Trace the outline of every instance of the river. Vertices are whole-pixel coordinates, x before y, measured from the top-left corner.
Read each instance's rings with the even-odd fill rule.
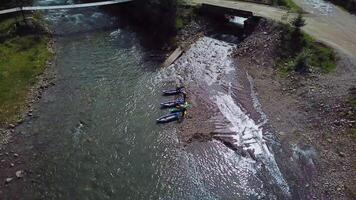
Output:
[[[56,74],[55,85],[44,92],[42,98],[33,112],[33,117],[25,121],[17,130],[30,137],[22,151],[32,152],[28,172],[27,183],[23,195],[25,199],[201,199],[273,199],[290,197],[289,191],[285,192],[265,172],[263,164],[248,160],[215,140],[208,142],[185,145],[180,142],[177,123],[160,126],[155,123],[155,119],[166,112],[159,109],[159,103],[167,98],[161,97],[161,89],[173,86],[161,79],[162,73],[159,67],[164,52],[143,45],[144,38],[128,28],[119,28],[118,24],[119,18],[108,15],[96,8],[62,11],[49,11],[43,14],[54,32],[56,54],[54,68]],[[37,1],[36,5],[51,5],[69,2],[60,0],[46,1]],[[217,99],[221,104],[221,109],[229,109],[225,105],[227,95],[225,99]]]

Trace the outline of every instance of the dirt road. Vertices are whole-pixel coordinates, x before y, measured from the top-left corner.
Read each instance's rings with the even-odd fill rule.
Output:
[[[303,8],[307,13],[305,17],[307,22],[307,24],[303,29],[309,34],[313,36],[319,40],[335,48],[348,55],[355,63],[356,57],[356,16],[351,14],[340,8],[330,3],[326,3],[321,0],[294,0],[296,4]]]
[[[293,0],[307,12],[304,16],[307,23],[303,28],[304,31],[320,41],[347,55],[356,63],[356,17],[337,7],[319,0]],[[227,0],[192,0],[191,2],[196,4],[205,3],[226,7],[240,9],[250,11],[254,13],[254,15],[272,19],[278,21],[285,22],[293,18],[296,14],[290,13],[286,10],[270,6],[245,2],[239,2]]]

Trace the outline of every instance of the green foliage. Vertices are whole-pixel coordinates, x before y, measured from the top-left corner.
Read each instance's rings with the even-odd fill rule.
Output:
[[[326,73],[332,71],[335,67],[335,55],[333,50],[322,44],[317,42],[310,36],[302,32],[300,28],[306,24],[300,13],[298,16],[292,23],[293,26],[281,24],[282,29],[282,33],[280,53],[280,59],[277,63],[277,67],[284,73],[291,71],[296,71],[301,73],[305,73],[311,71],[308,69],[314,68]]]
[[[177,0],[138,0],[134,2],[135,8],[131,14],[136,20],[140,22],[148,28],[152,29],[152,31],[158,29],[158,28],[163,29],[174,29],[176,24],[177,6]],[[165,31],[161,30],[159,31]]]
[[[336,66],[335,61],[335,55],[334,51],[330,48],[322,44],[318,43],[314,41],[315,42],[310,43],[306,43],[308,44],[308,48],[310,52],[310,65],[319,69],[323,72],[326,73],[330,72],[334,70]]]
[[[180,29],[184,27],[184,23],[182,18],[176,18],[176,29]]]
[[[303,18],[301,13],[299,13],[297,17],[297,18],[294,19],[292,23],[294,27],[299,28],[303,27],[305,24],[306,24],[304,19]]]
[[[29,87],[35,83],[38,75],[42,73],[45,67],[45,63],[51,54],[47,48],[49,38],[44,35],[33,35],[32,34],[23,36],[15,35],[11,36],[11,38],[7,38],[4,42],[0,43],[0,124],[4,124],[16,120],[17,116],[24,107],[27,94]],[[12,28],[14,20],[9,19],[0,23],[0,35]]]
[[[5,19],[1,21],[0,22],[0,35],[4,35],[9,33],[15,26],[15,22],[16,22],[14,18],[8,18],[10,19]]]
[[[308,51],[307,50],[303,50],[295,59],[294,64],[294,70],[298,72],[303,73],[309,72],[309,63],[310,55]]]
[[[305,46],[307,41],[306,41],[304,36],[300,29],[302,24],[304,20],[300,17],[296,18],[292,24],[294,24],[298,26],[294,26],[282,25],[282,46],[281,44],[282,52],[281,50],[282,57],[296,56],[297,55],[302,51],[304,46]]]
[[[299,6],[295,4],[293,0],[272,0],[273,4],[273,5],[277,6],[281,6],[285,7],[290,10],[290,11],[298,13],[303,11],[302,10]]]
[[[177,29],[181,29],[192,21],[192,19],[196,18],[196,7],[189,6],[185,6],[183,2],[179,1],[177,8],[176,23],[176,27]]]

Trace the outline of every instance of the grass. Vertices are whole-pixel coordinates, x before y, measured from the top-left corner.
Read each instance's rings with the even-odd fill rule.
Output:
[[[177,30],[179,30],[183,28],[187,25],[192,21],[192,19],[196,18],[196,7],[189,6],[185,6],[185,3],[182,1],[178,1],[177,13],[176,17],[175,26]]]
[[[321,43],[317,42],[309,35],[305,33],[303,33],[303,35],[305,42],[306,43],[304,49],[305,47],[306,51],[310,52],[309,63],[310,66],[319,69],[324,73],[328,73],[334,70],[336,66],[335,59],[336,61],[334,50],[325,45]]]
[[[13,29],[15,20],[13,19],[8,19],[0,22],[0,34],[4,35],[8,34],[9,38],[0,43],[0,125],[4,125],[18,120],[20,114],[24,109],[29,88],[37,82],[37,76],[43,73],[47,61],[51,55],[51,54],[47,47],[49,40],[48,36],[42,35],[26,34],[21,36],[17,34],[10,34],[8,32]]]
[[[176,18],[176,26],[175,24],[177,30],[178,29],[182,29],[184,26],[185,25],[183,19],[181,18]]]
[[[15,23],[15,19],[14,18],[10,18],[8,19],[7,19],[0,21],[0,36],[4,36],[4,37],[10,33],[13,28]]]
[[[300,41],[302,49],[298,52],[290,52],[291,47],[296,45],[295,37],[293,37],[291,26],[284,24],[280,24],[283,28],[284,40],[287,40],[282,44],[281,51],[281,57],[276,65],[282,75],[285,75],[292,71],[298,71],[298,65],[303,61],[306,66],[307,70],[315,70],[319,71],[323,73],[328,73],[333,71],[336,67],[336,61],[335,54],[333,50],[327,46],[323,44],[318,42],[306,33],[300,32],[302,40]]]
[[[276,0],[278,6],[283,6],[287,8],[291,11],[294,12],[299,13],[303,11],[302,8],[301,8],[292,0]]]

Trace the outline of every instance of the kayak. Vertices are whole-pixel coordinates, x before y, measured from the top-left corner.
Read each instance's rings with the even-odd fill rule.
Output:
[[[157,123],[166,123],[178,120],[180,115],[179,113],[171,113],[173,114],[169,114],[161,117],[157,119]]]
[[[176,113],[184,111],[183,110],[179,108],[172,108],[168,110],[172,113]]]
[[[183,90],[184,92],[184,88],[176,88],[178,89],[164,90],[162,91],[164,95],[168,95],[166,96],[171,95],[175,95],[180,94]]]
[[[178,99],[176,100],[170,101],[162,103],[161,102],[161,107],[163,108],[167,108],[174,107],[181,104],[184,104],[184,100],[182,99]]]

